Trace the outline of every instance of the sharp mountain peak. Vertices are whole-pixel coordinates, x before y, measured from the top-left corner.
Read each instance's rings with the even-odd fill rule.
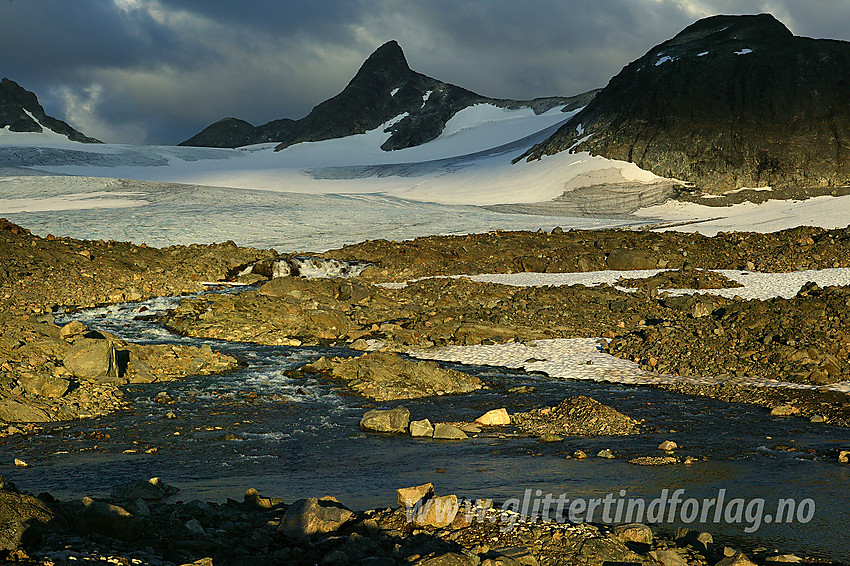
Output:
[[[388,151],[421,145],[438,137],[443,130],[447,121],[458,112],[474,104],[487,103],[507,108],[529,107],[539,113],[560,105],[573,109],[585,105],[596,91],[573,97],[556,97],[536,99],[532,101],[518,101],[490,98],[411,70],[399,42],[391,40],[378,47],[365,61],[345,88],[338,94],[315,106],[307,116],[298,120],[279,120],[255,127],[246,122],[227,119],[215,123],[180,145],[231,147],[275,141],[280,143],[276,149],[280,150],[300,142],[319,141],[361,134],[375,129],[397,117],[404,116],[387,130],[390,135],[381,148]]]

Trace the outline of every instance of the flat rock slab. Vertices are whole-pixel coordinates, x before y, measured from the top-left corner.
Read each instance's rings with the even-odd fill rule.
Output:
[[[380,401],[400,399],[409,399],[433,396],[468,393],[482,388],[483,384],[478,377],[454,370],[443,368],[434,362],[407,359],[397,354],[381,352],[371,352],[355,358],[346,358],[322,359],[301,369],[305,371],[329,371],[334,378],[345,380],[350,388],[361,395]]]
[[[447,423],[439,423],[435,425],[434,430],[433,438],[439,440],[463,440],[468,438],[468,436],[464,431],[459,428]]]
[[[410,413],[408,409],[401,407],[388,410],[370,410],[363,416],[360,422],[360,426],[364,431],[391,433],[406,433],[408,428]]]
[[[411,507],[418,502],[430,497],[434,495],[434,486],[431,482],[422,485],[403,488],[399,488],[397,491],[397,501],[400,506],[406,508]]]
[[[434,428],[431,422],[427,418],[422,420],[412,421],[409,426],[410,435],[413,437],[433,437],[434,433]]]

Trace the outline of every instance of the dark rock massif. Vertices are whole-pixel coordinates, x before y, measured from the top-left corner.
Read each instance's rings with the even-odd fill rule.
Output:
[[[11,132],[42,132],[45,127],[52,131],[65,136],[72,141],[87,143],[101,143],[99,140],[86,136],[73,128],[64,121],[48,116],[34,93],[26,90],[15,82],[7,78],[3,78],[0,82],[0,128],[8,127]]]
[[[377,49],[365,62],[342,92],[316,106],[309,115],[299,120],[276,120],[257,127],[236,118],[226,118],[213,124],[180,145],[220,147],[234,147],[267,142],[280,142],[276,149],[280,150],[299,142],[324,140],[364,133],[374,129],[405,113],[404,117],[387,129],[393,134],[381,147],[387,151],[416,146],[435,139],[443,130],[447,121],[459,111],[474,104],[487,103],[506,108],[530,107],[538,114],[562,105],[571,110],[584,106],[591,100],[596,90],[573,97],[541,98],[529,101],[517,101],[489,98],[411,70],[400,46],[393,40]]]
[[[191,138],[177,145],[189,146],[232,148],[261,143],[275,142],[285,138],[292,130],[296,121],[289,119],[274,120],[259,126],[254,126],[248,122],[234,117],[228,117],[212,124]]]
[[[717,16],[701,19],[625,67],[586,107],[548,139],[522,156],[534,159],[564,151],[588,151],[593,154],[634,163],[657,174],[694,183],[698,188],[715,194],[743,187],[793,187],[798,191],[817,188],[824,192],[850,184],[850,105],[850,42],[796,37],[770,14],[739,16]]]

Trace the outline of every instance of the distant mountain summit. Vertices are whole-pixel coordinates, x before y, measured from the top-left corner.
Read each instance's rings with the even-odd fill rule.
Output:
[[[554,134],[523,156],[533,159],[566,150],[581,151],[632,162],[659,175],[689,181],[704,190],[717,193],[743,187],[765,186],[826,189],[850,184],[850,42],[797,37],[770,14],[740,16],[716,16],[699,20],[671,39],[651,49],[644,56],[629,64],[580,112]]]
[[[15,82],[7,78],[3,78],[0,82],[0,129],[7,128],[12,132],[23,132],[36,133],[43,132],[45,128],[66,137],[72,141],[87,143],[101,143],[99,140],[86,136],[73,128],[65,122],[47,115],[34,93],[26,90]]]
[[[274,141],[278,142],[277,151],[300,142],[326,140],[364,133],[380,126],[399,116],[403,116],[386,130],[392,135],[380,148],[388,151],[421,145],[438,137],[443,130],[447,121],[459,111],[474,104],[487,103],[506,108],[528,107],[539,113],[564,105],[569,110],[586,105],[592,98],[596,91],[573,97],[542,98],[529,101],[518,101],[488,98],[454,85],[446,83],[411,70],[400,46],[396,41],[390,41],[378,48],[364,63],[342,92],[314,107],[308,116],[298,120],[278,120],[256,127],[242,120],[227,118],[213,124],[180,145],[220,147],[233,147]]]
[[[179,144],[181,146],[232,148],[260,143],[275,142],[285,138],[290,132],[295,121],[290,119],[275,120],[259,126],[254,126],[248,122],[234,117],[228,117],[212,124],[191,138]]]

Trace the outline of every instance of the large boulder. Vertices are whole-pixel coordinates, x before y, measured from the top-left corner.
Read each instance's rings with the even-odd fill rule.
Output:
[[[757,566],[742,552],[739,551],[731,556],[725,558],[716,564],[716,566]]]
[[[72,321],[60,328],[60,337],[68,341],[72,341],[88,332],[88,328],[84,324],[79,321]]]
[[[433,438],[439,440],[463,440],[468,438],[467,434],[464,431],[457,427],[448,423],[437,423],[434,428]]]
[[[657,550],[649,552],[649,556],[662,566],[688,566],[688,563],[682,555],[675,550],[671,550]]]
[[[32,496],[1,490],[0,495],[0,550],[12,551],[23,546],[37,541],[44,526],[55,519],[55,514],[46,503]]]
[[[396,433],[405,433],[408,427],[410,414],[409,410],[403,407],[398,407],[390,410],[371,410],[364,414],[360,422],[360,426],[363,430],[373,432]]]
[[[405,359],[398,354],[382,352],[371,352],[355,358],[336,358],[329,361],[331,375],[335,378],[347,381],[350,388],[362,395],[379,401],[401,399],[408,399],[439,395],[467,393],[481,388],[483,384],[478,377],[454,370],[443,368],[434,362]],[[305,371],[312,371],[317,367],[311,364],[304,367]]]
[[[505,408],[492,409],[476,419],[474,422],[484,426],[502,426],[511,424],[511,419]]]
[[[118,366],[116,360],[116,350],[113,343],[107,339],[81,339],[66,354],[64,358],[64,366],[77,377],[83,379],[118,378]]]
[[[139,518],[122,507],[86,497],[82,499],[80,512],[78,518],[78,529],[85,534],[95,532],[113,538],[126,541],[138,540],[143,534],[143,523]]]
[[[428,418],[410,422],[409,429],[410,435],[413,437],[433,437],[434,433],[434,427]]]
[[[644,252],[629,249],[617,248],[610,252],[607,259],[607,264],[610,269],[615,270],[642,270],[655,269],[657,266],[657,260],[652,256]]]
[[[420,526],[427,526],[437,528],[443,528],[453,523],[459,511],[460,507],[458,499],[456,495],[446,495],[448,496],[432,497],[422,500],[421,506],[413,507],[412,519],[413,523]]]
[[[593,560],[593,564],[606,563],[626,563],[641,562],[641,557],[629,549],[627,545],[621,540],[613,535],[603,537],[589,538],[582,543],[580,549],[580,554],[588,559]]]
[[[0,399],[0,421],[9,422],[29,422],[38,423],[52,421],[50,416],[44,409],[28,404],[26,404],[14,399]]]
[[[554,434],[568,436],[621,436],[639,433],[639,422],[606,405],[586,396],[577,396],[566,399],[556,406],[533,410],[512,415],[513,424],[524,432],[537,435]]]
[[[397,489],[397,500],[399,505],[404,508],[412,507],[417,503],[434,495],[434,486],[431,482],[421,485]]]
[[[34,376],[22,377],[20,380],[21,384],[28,394],[38,396],[52,398],[58,398],[64,396],[70,386],[70,380],[55,376],[32,375]]]
[[[148,501],[156,501],[166,498],[179,492],[177,488],[166,485],[159,477],[155,477],[148,480],[140,480],[130,483],[118,486],[111,492],[111,499],[118,501],[134,501],[141,499]]]
[[[326,497],[321,499],[309,498],[298,500],[292,504],[286,512],[278,527],[278,532],[290,537],[301,539],[333,532],[337,530],[353,516],[353,512],[346,508],[334,498]]]
[[[653,534],[651,528],[646,525],[638,523],[633,523],[629,524],[619,525],[613,528],[614,534],[623,541],[640,543],[650,545],[653,541]]]

